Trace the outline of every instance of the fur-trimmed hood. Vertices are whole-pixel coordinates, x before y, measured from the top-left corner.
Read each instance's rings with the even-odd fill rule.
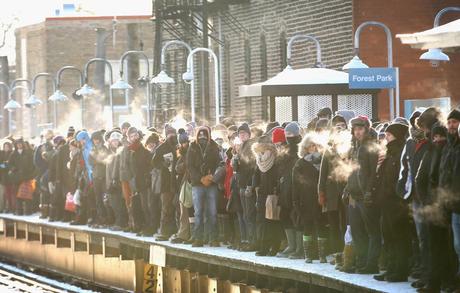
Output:
[[[269,150],[276,155],[277,151],[277,150],[274,144],[273,143],[263,142],[255,142],[251,147],[251,149],[254,155],[256,156],[265,152]]]
[[[262,173],[264,173],[270,170],[273,166],[275,162],[275,160],[277,156],[277,150],[274,144],[271,143],[259,142],[257,143],[256,143],[252,146],[252,150],[256,158],[256,163],[259,169]]]
[[[307,151],[308,147],[314,144],[318,144],[316,142],[315,136],[311,134],[307,134],[302,140],[299,144],[298,149],[298,156],[301,158],[305,157],[307,155]]]

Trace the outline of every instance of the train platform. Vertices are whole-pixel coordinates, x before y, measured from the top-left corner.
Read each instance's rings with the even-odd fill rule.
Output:
[[[293,260],[284,258],[256,256],[253,252],[241,252],[222,247],[213,248],[209,247],[195,248],[188,245],[154,241],[154,237],[138,237],[130,233],[118,232],[107,229],[97,229],[86,226],[72,226],[67,223],[47,221],[39,218],[38,214],[27,216],[17,216],[10,214],[0,214],[0,254],[10,259],[47,268],[94,282],[108,282],[107,287],[122,288],[139,292],[173,292],[166,289],[181,285],[181,292],[195,292],[184,287],[193,287],[193,280],[188,285],[184,285],[185,280],[192,279],[189,274],[208,277],[206,282],[218,292],[228,292],[217,288],[231,287],[237,284],[253,288],[257,292],[275,292],[273,288],[298,288],[298,292],[415,292],[409,282],[401,283],[378,282],[370,275],[348,274],[337,271],[332,264],[306,264],[304,260]],[[150,283],[147,277],[148,266],[155,267],[155,275]],[[156,291],[146,291],[146,282],[155,287]],[[227,291],[231,292],[249,292],[247,291]],[[182,277],[181,282],[176,279]]]

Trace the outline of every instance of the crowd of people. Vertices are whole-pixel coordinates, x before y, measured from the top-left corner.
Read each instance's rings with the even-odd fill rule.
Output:
[[[418,292],[435,292],[456,289],[460,256],[460,110],[454,109],[445,117],[435,106],[415,111],[409,119],[400,118],[384,123],[373,123],[365,116],[354,116],[351,111],[340,111],[334,116],[329,108],[322,109],[309,125],[302,128],[297,122],[283,123],[271,122],[264,125],[235,124],[229,117],[213,127],[189,123],[177,130],[171,122],[160,132],[153,128],[143,131],[126,122],[110,130],[98,130],[91,133],[69,127],[66,138],[49,130],[43,133],[39,144],[34,145],[20,138],[6,138],[0,153],[1,205],[4,211],[19,215],[35,213],[39,208],[40,218],[133,233],[161,241],[189,244],[195,247],[226,245],[229,249],[252,252],[259,256],[269,256],[335,264],[337,269],[347,273],[372,274],[377,281],[407,282],[410,275]]]

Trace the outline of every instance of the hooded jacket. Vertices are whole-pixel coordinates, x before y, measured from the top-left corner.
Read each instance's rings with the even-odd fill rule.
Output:
[[[93,167],[92,163],[90,159],[91,152],[93,148],[93,145],[88,133],[85,131],[80,131],[76,137],[76,141],[80,142],[85,139],[85,145],[82,150],[82,154],[85,165],[86,171],[86,173],[90,182],[92,182],[93,178]]]
[[[175,192],[177,188],[176,185],[176,173],[177,153],[176,145],[166,140],[156,148],[155,152],[151,161],[151,166],[161,172],[161,185],[160,189],[162,193],[169,192]],[[167,160],[166,157],[170,157]],[[172,157],[172,161],[168,161],[171,159]]]
[[[215,171],[220,163],[221,159],[219,155],[219,149],[217,143],[211,139],[211,134],[209,128],[205,127],[200,127],[196,133],[196,139],[191,143],[187,153],[187,169],[190,175],[191,182],[192,186],[203,186],[201,183],[201,178],[207,175],[212,175]],[[204,148],[201,147],[198,141],[198,135],[201,131],[205,131],[207,133],[208,141]]]

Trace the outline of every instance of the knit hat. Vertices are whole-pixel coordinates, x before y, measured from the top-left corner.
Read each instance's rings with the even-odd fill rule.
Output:
[[[460,111],[456,109],[453,109],[449,114],[447,118],[447,120],[452,119],[456,119],[454,120],[460,121]]]
[[[342,116],[346,121],[347,126],[348,125],[350,120],[357,116],[356,115],[354,111],[350,110],[339,110],[334,114]]]
[[[404,124],[400,123],[393,123],[386,127],[385,132],[391,133],[396,139],[401,140],[405,140],[408,134],[408,126]]]
[[[178,130],[178,140],[179,144],[183,144],[189,142],[189,138],[187,133],[186,133],[185,129],[182,128]]]
[[[300,127],[298,123],[294,121],[295,122],[290,122],[290,123],[286,125],[285,130],[285,136],[288,137],[293,137],[300,136]]]
[[[238,134],[242,131],[248,133],[250,136],[251,134],[251,133],[249,125],[247,123],[243,123],[242,125],[238,127],[238,131],[237,129]]]
[[[421,115],[417,118],[416,122],[417,126],[421,128],[426,128],[431,129],[435,123],[439,121],[439,116],[440,118],[441,113],[439,109],[435,107],[430,107],[421,113]]]
[[[76,132],[74,127],[72,126],[71,125],[68,129],[67,133],[67,137],[73,137],[75,133]]]
[[[109,138],[108,140],[110,141],[117,140],[121,141],[123,137],[123,134],[122,136],[121,132],[116,131],[112,131],[110,134]]]
[[[332,111],[329,107],[325,107],[325,108],[320,109],[317,114],[318,117],[322,117],[326,116],[331,117],[332,115]]]
[[[238,127],[236,125],[232,125],[228,127],[228,132],[231,133],[235,133],[235,132],[237,133],[238,131]]]
[[[406,118],[402,117],[397,117],[391,122],[394,123],[398,123],[403,124],[407,126],[409,126],[409,122]]]
[[[435,123],[432,128],[431,134],[433,138],[436,135],[441,135],[439,136],[447,137],[447,128],[439,123]]]
[[[58,145],[62,142],[65,142],[65,138],[62,136],[55,136],[53,139],[53,143],[54,145]]]
[[[160,140],[160,137],[158,133],[154,132],[150,134],[150,135],[147,139],[145,143],[146,145],[151,144],[159,144]]]
[[[270,122],[267,124],[265,133],[267,134],[270,133],[270,132],[273,128],[278,127],[280,126],[279,122],[273,121],[275,122]]]
[[[336,126],[339,123],[345,123],[345,125],[347,124],[346,120],[342,115],[336,114],[332,119],[331,121],[332,125],[332,126]]]
[[[367,116],[363,115],[360,115],[350,120],[350,122],[351,128],[358,127],[364,127],[368,129],[370,128],[370,122]]]
[[[329,120],[325,118],[320,118],[316,123],[315,127],[315,131],[320,132],[318,131],[327,130],[325,129],[329,128]]]
[[[275,128],[272,134],[272,143],[276,144],[277,143],[286,143],[285,130],[281,128]]]

